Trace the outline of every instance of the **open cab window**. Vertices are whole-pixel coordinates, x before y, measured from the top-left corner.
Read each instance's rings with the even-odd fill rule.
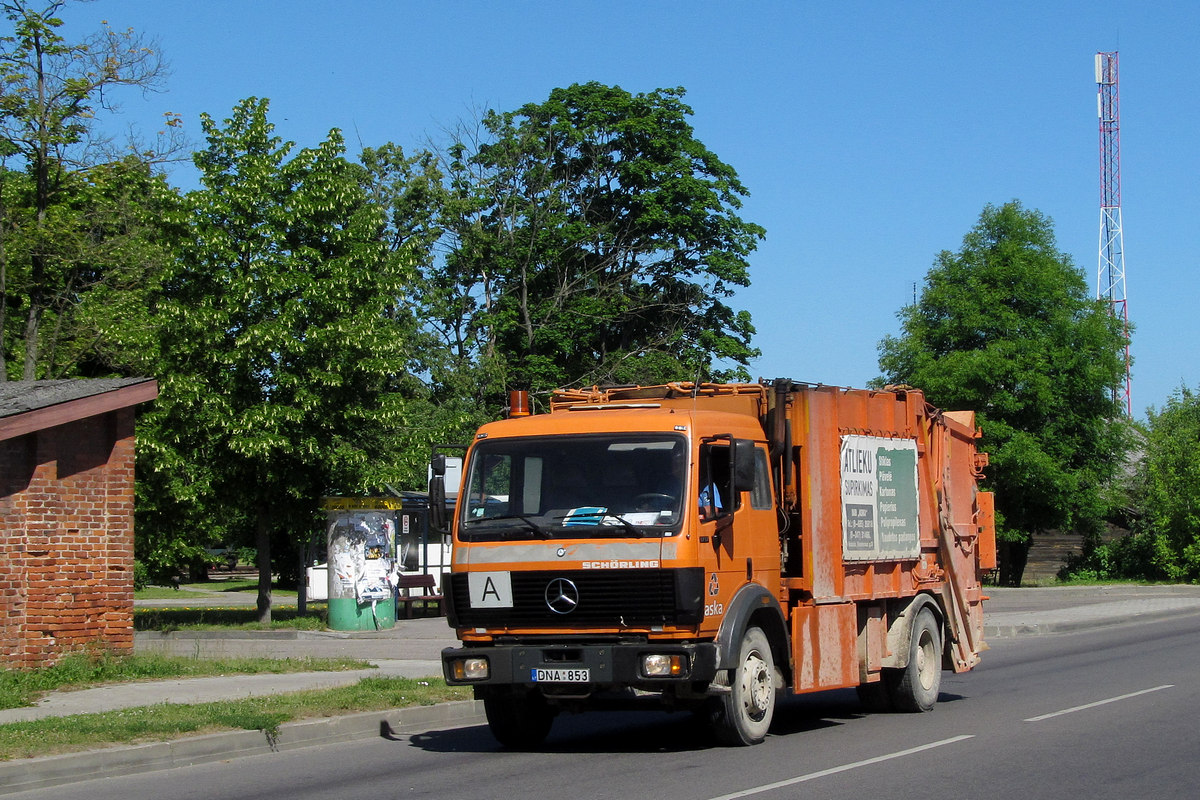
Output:
[[[729,436],[723,436],[703,443],[700,448],[699,469],[699,496],[698,501],[701,521],[707,521],[735,512],[741,508],[743,492],[749,490],[751,507],[755,509],[773,509],[770,482],[770,472],[765,449],[748,440],[735,440]],[[730,443],[736,444],[739,455],[735,455]]]

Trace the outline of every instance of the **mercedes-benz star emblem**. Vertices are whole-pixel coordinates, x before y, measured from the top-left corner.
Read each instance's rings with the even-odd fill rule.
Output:
[[[563,578],[555,578],[547,584],[544,595],[546,603],[550,610],[558,614],[569,614],[579,605],[579,592],[575,584],[570,580]]]

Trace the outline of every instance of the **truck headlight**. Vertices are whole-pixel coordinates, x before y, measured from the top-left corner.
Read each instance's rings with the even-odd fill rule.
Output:
[[[648,654],[642,656],[642,672],[644,676],[653,678],[662,677],[677,677],[687,675],[688,661],[685,654]]]
[[[489,675],[489,665],[487,657],[470,657],[454,660],[451,665],[452,676],[457,680],[466,681],[474,681],[486,679]]]

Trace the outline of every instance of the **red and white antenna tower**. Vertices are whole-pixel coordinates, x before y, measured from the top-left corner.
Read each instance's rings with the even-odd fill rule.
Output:
[[[1123,390],[1119,388],[1114,390],[1114,399],[1124,405],[1127,415],[1132,416],[1130,358],[1128,339],[1129,332],[1121,212],[1118,64],[1118,52],[1097,52],[1095,59],[1095,72],[1098,89],[1098,107],[1100,142],[1100,208],[1099,261],[1097,279],[1097,297],[1110,303],[1112,312],[1121,322],[1126,336],[1125,357],[1126,372]]]

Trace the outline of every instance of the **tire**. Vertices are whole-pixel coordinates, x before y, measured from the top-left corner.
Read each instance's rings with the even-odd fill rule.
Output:
[[[729,674],[730,691],[712,699],[709,719],[716,739],[723,744],[735,746],[754,745],[763,741],[771,725],[776,702],[775,671],[771,649],[766,636],[760,628],[750,627],[745,631],[739,653],[738,665]]]
[[[492,734],[505,747],[518,750],[532,749],[540,745],[549,733],[556,712],[545,700],[539,692],[517,691],[490,694],[484,697],[485,714]]]
[[[931,711],[936,703],[940,689],[942,654],[942,638],[939,624],[934,614],[928,609],[922,609],[917,615],[911,630],[908,666],[889,674],[889,693],[896,710],[911,713]]]

